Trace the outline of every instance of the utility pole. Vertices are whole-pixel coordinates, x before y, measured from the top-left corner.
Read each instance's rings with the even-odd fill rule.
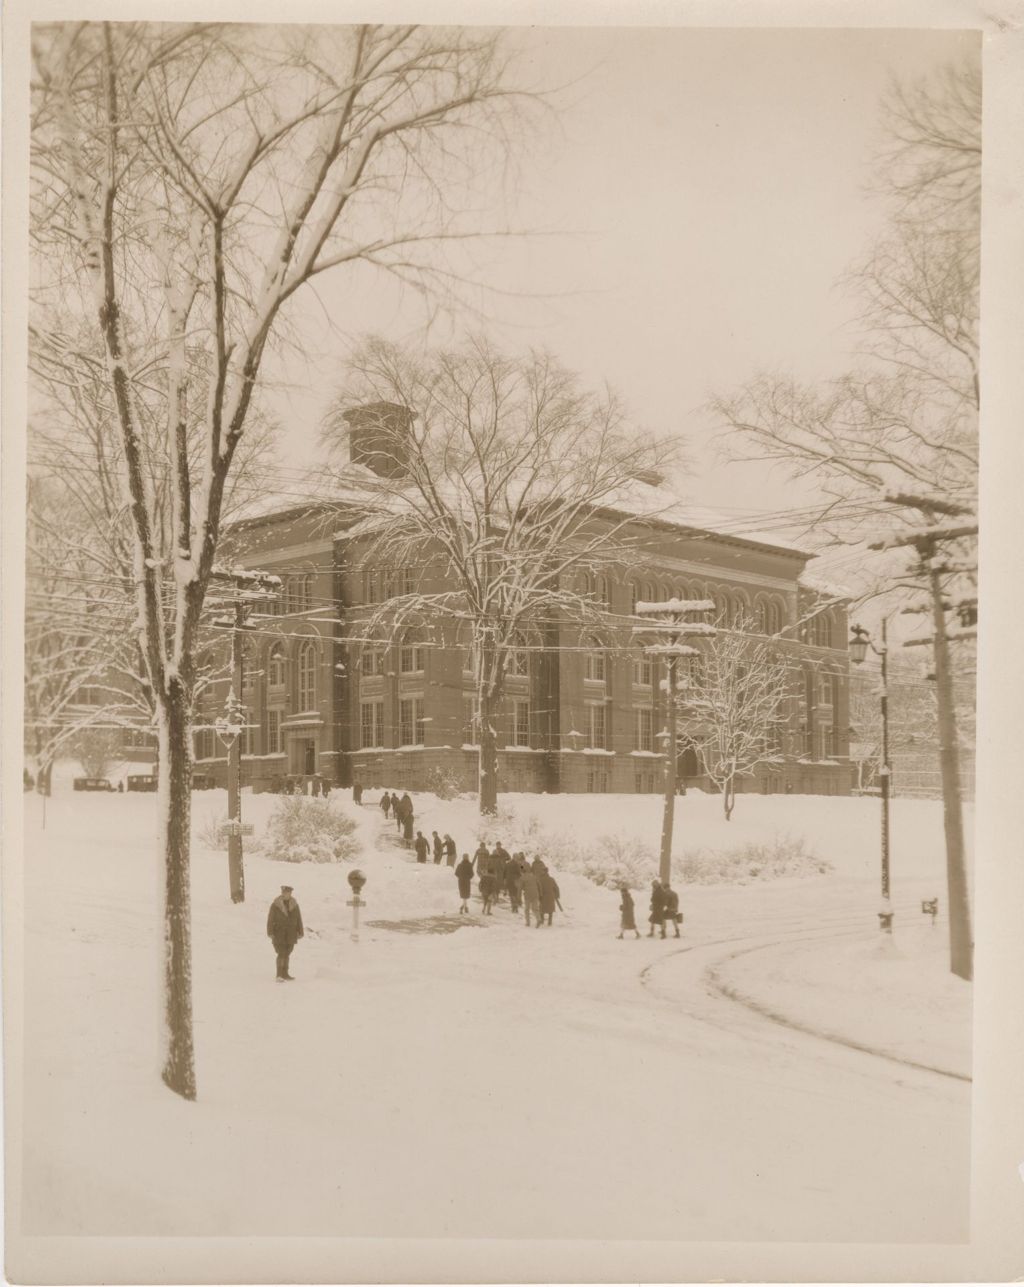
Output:
[[[233,588],[233,617],[216,620],[214,624],[231,629],[231,683],[224,715],[214,723],[228,750],[228,821],[225,828],[228,844],[228,867],[230,896],[233,903],[242,903],[245,899],[243,844],[244,827],[241,816],[241,763],[242,735],[248,726],[248,716],[242,702],[244,675],[243,633],[248,627],[248,612],[253,604],[262,601],[280,589],[280,577],[258,572],[215,572],[211,575],[217,580],[230,583]]]
[[[947,890],[950,919],[950,970],[957,976],[969,981],[973,976],[973,944],[966,865],[959,773],[959,749],[946,617],[947,599],[940,577],[946,573],[969,570],[943,563],[937,552],[944,542],[977,536],[977,522],[944,527],[933,525],[936,514],[955,517],[970,513],[959,506],[933,498],[900,494],[888,498],[892,503],[919,509],[930,525],[918,532],[912,531],[872,544],[871,549],[888,549],[907,546],[915,549],[920,563],[919,572],[925,580],[931,600],[933,635],[930,640],[912,641],[932,644],[935,670],[940,764],[947,863]]]
[[[711,600],[671,600],[663,603],[638,602],[634,609],[634,615],[646,619],[646,624],[633,626],[634,635],[653,636],[655,641],[645,645],[644,650],[650,657],[663,656],[666,662],[666,717],[664,763],[664,802],[659,864],[659,878],[664,885],[670,883],[675,801],[677,786],[678,758],[678,665],[680,658],[699,655],[699,650],[685,642],[691,636],[714,636],[717,632],[715,627],[704,622],[690,619],[695,613],[703,614],[715,608]]]
[[[666,726],[664,807],[660,849],[659,876],[663,884],[670,884],[671,870],[671,857],[674,821],[674,805],[677,787],[678,762],[677,755],[678,720],[677,697],[677,671],[678,657],[674,654],[666,655]]]

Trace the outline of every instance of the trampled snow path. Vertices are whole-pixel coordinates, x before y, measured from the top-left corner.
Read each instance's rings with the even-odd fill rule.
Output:
[[[685,890],[684,942],[616,941],[615,895],[569,878],[561,882],[567,914],[550,929],[528,930],[504,908],[465,932],[412,934],[367,926],[358,947],[349,941],[344,867],[286,866],[249,856],[245,905],[229,903],[224,855],[197,850],[194,865],[195,980],[199,1102],[187,1106],[161,1088],[151,1058],[157,996],[150,799],[67,800],[53,799],[45,842],[35,833],[27,873],[27,1068],[23,1221],[26,1232],[672,1238],[954,1242],[967,1234],[969,1086],[781,1028],[706,989],[702,971],[742,946],[852,930],[873,918],[873,893],[848,879],[784,882],[758,888]],[[370,921],[401,922],[452,914],[457,906],[452,873],[374,843],[385,823],[373,809],[359,812]],[[267,904],[285,877],[294,882],[310,932],[294,956],[295,984],[277,986],[264,930]],[[110,1148],[112,1125],[139,1143],[127,1156]],[[906,888],[907,918],[931,883]],[[254,818],[264,802],[246,800]]]

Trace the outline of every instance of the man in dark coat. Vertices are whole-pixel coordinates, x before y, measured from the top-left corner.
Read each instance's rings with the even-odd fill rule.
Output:
[[[544,924],[551,925],[556,902],[558,901],[560,892],[554,879],[546,867],[538,877],[540,915],[538,921],[538,927]]]
[[[444,841],[444,849],[446,857],[447,866],[454,868],[456,863],[457,849],[456,844],[451,835],[445,832]]]
[[[647,937],[654,937],[656,927],[663,927],[665,900],[664,891],[660,881],[656,878],[652,883],[652,887],[649,922],[651,927]]]
[[[385,819],[388,819],[391,807],[391,796],[386,790],[382,795],[379,805],[383,813]]]
[[[402,817],[412,819],[414,815],[414,810],[413,803],[410,797],[406,791],[402,796],[400,802],[402,809]]]
[[[418,863],[426,863],[429,849],[429,843],[420,830],[416,832],[415,847]]]
[[[627,885],[624,883],[620,885],[621,900],[620,907],[621,918],[619,940],[623,939],[625,930],[633,930],[637,939],[641,938],[635,922],[635,911],[633,898]]]
[[[474,873],[474,864],[468,854],[464,854],[461,861],[455,869],[455,874],[457,878],[461,902],[460,914],[469,912],[468,902],[472,892],[472,881]]]
[[[520,906],[520,870],[519,865],[515,858],[510,855],[504,863],[502,874],[502,882],[506,891],[509,895],[510,907],[513,913],[518,913]]]
[[[671,923],[674,928],[676,937],[680,937],[679,923],[679,898],[677,893],[667,884],[663,886],[664,904],[661,928],[661,938],[666,938],[666,924]]]
[[[279,897],[275,898],[270,907],[267,924],[267,934],[272,940],[277,956],[277,981],[291,981],[293,977],[288,971],[290,955],[297,941],[305,935],[299,906],[292,896],[293,888],[283,884]]]
[[[393,792],[391,797],[392,807],[392,812],[396,823],[396,827],[400,835],[404,832],[405,816],[402,801],[398,798],[397,794]]]
[[[444,853],[443,843],[438,832],[435,829],[432,833],[433,853],[434,863],[438,865],[441,863]]]
[[[353,798],[353,802],[358,805],[361,804],[362,794],[363,789],[361,782],[355,781],[352,788]]]

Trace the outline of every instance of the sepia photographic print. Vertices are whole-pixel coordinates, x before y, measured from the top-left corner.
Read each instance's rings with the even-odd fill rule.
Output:
[[[1000,536],[1019,505],[1020,443],[1005,449],[1020,348],[992,338],[1021,320],[997,247],[1020,221],[1019,131],[998,122],[1021,66],[1014,20],[951,5],[933,26],[925,6],[802,7],[637,9],[367,11],[335,7],[16,11],[5,35],[5,626],[5,1027],[7,1276],[14,1282],[926,1280],[1016,1278],[1024,1268],[1024,1149],[1017,1103],[1021,1043],[1019,755],[1004,738],[1019,709],[1013,612],[1021,558]]]

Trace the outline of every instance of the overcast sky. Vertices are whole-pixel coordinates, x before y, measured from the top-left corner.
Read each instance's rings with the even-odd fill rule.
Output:
[[[544,29],[512,31],[529,83],[555,89],[556,111],[534,131],[510,184],[487,172],[480,179],[481,224],[540,230],[527,240],[502,240],[473,252],[481,277],[516,296],[475,294],[497,339],[511,349],[543,344],[593,383],[607,381],[619,391],[638,423],[657,432],[680,431],[690,440],[694,461],[691,495],[714,507],[778,508],[801,500],[778,475],[766,480],[762,468],[714,465],[701,406],[712,389],[729,391],[761,367],[784,368],[815,379],[840,369],[857,338],[850,304],[835,280],[868,243],[881,218],[880,204],[867,193],[870,159],[878,140],[878,103],[891,74],[913,79],[978,49],[977,34],[934,30]],[[368,330],[415,342],[425,337],[422,301],[385,278],[337,276],[324,279],[302,315],[306,362],[288,361],[293,393],[275,397],[276,409],[288,419],[293,460],[312,455],[321,413],[338,383],[346,345]],[[449,324],[440,320],[430,333],[438,342],[450,338]]]

